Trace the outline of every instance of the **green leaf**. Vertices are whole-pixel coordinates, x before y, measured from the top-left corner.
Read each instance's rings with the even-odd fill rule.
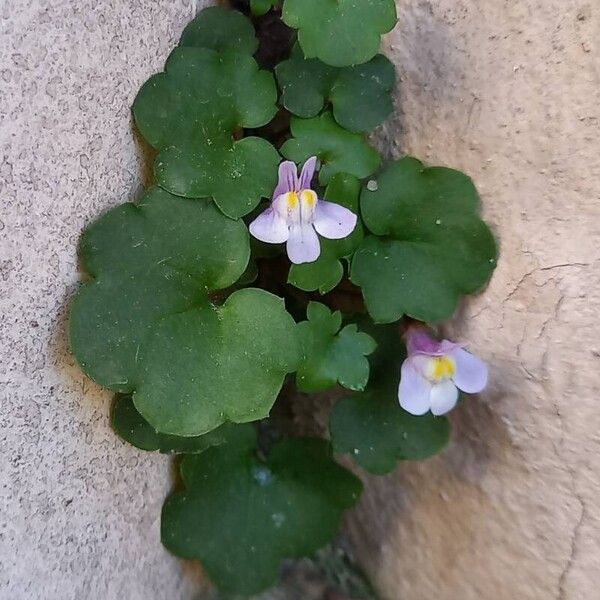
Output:
[[[377,53],[380,43],[380,36],[392,30],[396,23],[396,10],[394,0],[326,0],[285,0],[282,15],[284,21],[288,26],[298,30],[298,40],[307,58],[318,58],[327,64],[340,67],[365,63]]]
[[[262,16],[271,10],[272,7],[278,7],[281,3],[282,0],[251,0],[250,4],[251,10],[253,16]]]
[[[372,174],[377,168],[379,164],[379,156],[374,148],[369,145],[363,135],[349,132],[338,125],[334,120],[330,113],[325,113],[313,119],[300,119],[295,117],[291,118],[291,129],[293,138],[284,143],[281,149],[283,156],[298,163],[303,162],[311,156],[317,156],[320,160],[322,165],[319,176],[321,184],[326,185],[334,175],[341,173],[351,174],[358,178],[364,178]]]
[[[329,445],[324,440],[308,439],[290,439],[275,445],[266,461],[257,458],[249,438],[246,443],[240,443],[235,447],[228,446],[214,447],[199,455],[185,456],[181,468],[185,491],[171,496],[163,506],[161,532],[163,544],[172,552],[181,557],[199,559],[208,575],[219,588],[226,593],[250,595],[269,587],[276,580],[282,560],[310,555],[331,540],[338,528],[342,512],[356,502],[361,490],[360,480],[331,460]]]
[[[411,415],[402,409],[393,394],[380,391],[371,391],[342,399],[335,405],[330,418],[330,432],[335,452],[351,454],[356,462],[371,473],[378,474],[386,474],[395,469],[398,460],[422,460],[430,457],[442,450],[449,441],[450,429],[448,421],[445,417],[435,417],[430,413],[419,417]]]
[[[344,128],[353,132],[368,132],[383,122],[393,109],[391,94],[395,81],[395,70],[390,61],[382,55],[377,55],[366,64],[353,67],[339,68],[331,67],[316,59],[306,60],[300,51],[296,46],[290,59],[279,64],[276,68],[276,76],[282,91],[282,103],[287,110],[300,117],[307,118],[316,117],[326,104],[331,104],[334,118]]]
[[[70,324],[71,349],[85,373],[101,385],[115,391],[133,393],[137,410],[159,432],[181,436],[196,436],[207,432],[227,421],[244,422],[265,416],[273,403],[286,373],[295,370],[299,352],[295,324],[284,308],[282,300],[262,290],[246,289],[235,292],[220,306],[213,306],[208,299],[209,291],[230,287],[244,273],[249,257],[248,233],[243,223],[226,218],[209,202],[179,198],[155,187],[139,205],[126,204],[112,210],[86,230],[81,243],[81,256],[84,268],[95,280],[81,287],[72,305]]]
[[[249,256],[248,232],[243,223],[227,219],[211,203],[178,198],[159,188],[152,188],[138,205],[128,203],[114,208],[87,228],[80,243],[80,254],[83,267],[95,280],[80,289],[73,303],[70,325],[71,348],[86,374],[103,386],[118,392],[131,392],[135,388],[140,347],[151,328],[167,314],[184,312],[205,301],[208,290],[223,289],[233,284],[245,270]]]
[[[370,336],[359,331],[355,324],[347,325],[338,334],[341,324],[341,315],[339,311],[332,313],[325,305],[315,302],[310,302],[307,309],[308,320],[298,324],[302,354],[302,359],[296,377],[296,385],[301,392],[318,392],[334,387],[338,382],[348,389],[363,390],[369,378],[369,363],[365,357],[375,350],[375,342]]]
[[[295,323],[284,307],[283,300],[263,290],[247,288],[234,292],[220,308],[207,304],[185,312],[166,316],[155,326],[140,354],[140,382],[134,394],[134,403],[142,415],[162,432],[187,436],[200,434],[211,430],[227,420],[239,423],[266,418],[281,388],[285,375],[297,368],[298,354]]]
[[[384,474],[393,470],[399,460],[423,460],[441,451],[448,443],[450,432],[449,422],[446,417],[435,417],[429,413],[418,417],[409,414],[400,407],[397,395],[400,377],[400,368],[406,354],[397,326],[369,326],[361,322],[361,327],[366,329],[376,340],[377,348],[371,359],[371,378],[366,392],[345,398],[337,402],[330,416],[330,432],[334,452],[351,454],[355,462],[373,474]]]
[[[175,195],[194,198],[212,197],[223,213],[236,219],[250,212],[262,198],[270,195],[276,183],[279,154],[265,139],[250,137],[235,141],[233,133],[243,127],[255,128],[267,124],[275,114],[277,93],[272,74],[260,70],[253,58],[245,54],[190,47],[179,47],[174,50],[166,63],[165,72],[153,76],[143,85],[134,102],[133,111],[137,126],[148,142],[159,151],[155,164],[155,173],[159,184]]]
[[[315,262],[291,266],[288,277],[288,282],[302,290],[307,291],[319,290],[320,294],[325,294],[338,285],[344,272],[340,259],[344,257],[349,257],[359,245],[365,234],[360,219],[355,229],[348,237],[338,240],[329,240],[321,237],[321,254]],[[333,176],[323,198],[329,201],[339,204],[358,214],[358,198],[360,191],[360,182],[354,177],[343,173]]]
[[[367,227],[378,236],[386,236],[384,240],[373,236],[366,237],[354,255],[351,274],[352,281],[361,286],[368,311],[376,322],[393,322],[405,314],[422,321],[438,321],[452,317],[460,295],[473,293],[481,289],[490,277],[496,264],[497,250],[492,233],[478,215],[479,198],[471,180],[461,172],[439,167],[427,168],[415,158],[405,158],[390,165],[377,179],[377,191],[364,189],[361,196],[361,213]]]
[[[255,31],[251,21],[240,12],[223,7],[216,6],[203,9],[185,28],[180,40],[180,46],[207,48],[220,52],[227,50],[253,55],[258,48],[258,41],[255,35]]]
[[[201,453],[210,447],[225,444],[239,427],[231,424],[225,424],[204,435],[191,437],[183,437],[164,434],[156,431],[140,414],[136,409],[130,395],[117,395],[112,408],[111,423],[114,430],[120,437],[137,448],[147,451],[159,451],[163,453],[183,453],[190,454]]]
[[[312,263],[308,263],[291,266],[288,277],[288,282],[298,288],[305,291],[313,291],[318,290],[321,294],[325,294],[333,289],[339,284],[343,277],[344,273],[344,268],[342,264],[335,255],[326,245],[326,240],[321,239],[321,253],[318,259]]]
[[[306,59],[299,46],[295,45],[292,50],[290,59],[283,61],[276,66],[275,70],[277,81],[282,92],[281,101],[284,107],[293,114],[303,118],[311,118],[318,115],[328,100],[331,89],[338,75],[343,70],[328,65],[317,59]]]

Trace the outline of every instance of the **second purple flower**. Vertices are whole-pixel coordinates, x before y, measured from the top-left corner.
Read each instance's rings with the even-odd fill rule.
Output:
[[[487,383],[488,369],[484,362],[464,349],[462,345],[447,340],[437,341],[421,326],[410,326],[405,334],[408,355],[401,368],[401,377],[398,393],[400,404],[404,410],[416,416],[420,416],[430,411],[435,415],[442,415],[453,409],[458,400],[460,390],[468,394],[478,393],[484,389]]]

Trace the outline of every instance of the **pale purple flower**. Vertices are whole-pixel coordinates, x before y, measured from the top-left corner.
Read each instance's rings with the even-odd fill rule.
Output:
[[[296,166],[292,161],[282,162],[279,167],[279,181],[273,193],[271,206],[256,218],[249,226],[250,233],[261,241],[274,244],[286,242],[286,250],[291,262],[297,264],[313,262],[320,256],[320,244],[317,234],[329,239],[339,239],[347,237],[355,228],[358,217],[344,206],[318,199],[317,194],[311,188],[317,157],[311,157],[305,163],[299,177]]]
[[[435,415],[441,415],[450,411],[457,403],[459,390],[468,393],[478,393],[486,387],[488,374],[486,364],[478,358],[463,349],[462,345],[445,340],[438,341],[433,338],[421,327],[411,326],[405,335],[406,339],[408,356],[402,365],[398,397],[402,408],[413,415],[422,415],[430,411]]]

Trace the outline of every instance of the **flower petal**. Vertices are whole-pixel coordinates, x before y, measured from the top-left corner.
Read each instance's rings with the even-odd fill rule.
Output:
[[[299,264],[313,262],[320,256],[320,245],[317,234],[311,224],[307,223],[299,223],[294,225],[290,228],[289,235],[287,242],[287,253],[292,263]]]
[[[297,172],[297,168],[294,162],[290,161],[285,161],[280,163],[278,173],[278,183],[273,193],[273,201],[283,194],[294,191],[299,191],[299,185]]]
[[[427,330],[420,326],[410,325],[405,334],[407,349],[409,355],[422,354],[434,356],[440,354],[440,349],[441,343],[432,337]]]
[[[453,351],[450,355],[454,360],[456,365],[456,371],[453,377],[453,381],[459,389],[467,393],[477,393],[484,389],[487,383],[488,375],[487,365],[482,360],[463,349],[460,348]]]
[[[430,402],[431,384],[420,374],[412,363],[410,359],[406,359],[403,363],[401,369],[401,376],[398,393],[399,402],[401,407],[412,415],[419,416],[423,415],[429,411],[431,406]]]
[[[303,165],[299,181],[299,190],[307,189],[311,189],[311,185],[315,170],[317,160],[317,156],[311,156]]]
[[[316,205],[313,222],[315,228],[318,233],[324,237],[330,239],[339,239],[347,237],[355,228],[357,221],[357,216],[352,212],[346,208],[340,205],[322,200],[319,200]]]
[[[457,349],[463,348],[465,344],[452,342],[444,339],[439,344],[439,351],[440,355],[449,355]]]
[[[286,242],[289,237],[289,230],[286,221],[272,208],[268,208],[249,224],[249,232],[256,238],[264,242],[276,244]]]
[[[445,414],[454,408],[457,402],[459,393],[455,384],[450,380],[446,380],[438,384],[432,386],[430,399],[431,401],[431,413],[437,416]]]

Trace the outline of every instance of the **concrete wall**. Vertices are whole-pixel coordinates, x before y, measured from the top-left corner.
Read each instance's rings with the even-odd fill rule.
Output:
[[[454,414],[455,436],[447,453],[425,464],[403,465],[389,478],[368,478],[364,501],[346,521],[361,557],[386,600],[594,599],[600,586],[600,406],[597,400],[599,355],[600,157],[600,8],[583,0],[485,0],[398,0],[401,25],[386,39],[386,52],[396,61],[401,77],[396,114],[378,138],[388,155],[411,152],[434,164],[457,166],[473,175],[482,193],[487,217],[501,240],[502,260],[487,294],[466,304],[450,331],[491,362],[493,379],[489,391]],[[81,375],[67,352],[64,334],[65,308],[77,284],[75,244],[83,227],[105,209],[137,195],[144,177],[138,148],[131,132],[129,107],[140,84],[161,65],[182,27],[202,2],[190,0],[34,0],[0,0],[0,191],[0,599],[190,599],[201,586],[186,565],[168,556],[158,542],[159,509],[169,485],[169,460],[136,452],[118,441],[108,426],[109,397]]]
[[[67,351],[65,336],[65,310],[78,282],[76,246],[82,228],[108,208],[138,195],[142,181],[141,158],[131,130],[130,104],[140,86],[152,72],[161,69],[185,22],[195,13],[198,2],[187,0],[0,0],[0,160],[0,499],[0,596],[1,600],[142,599],[158,600],[191,598],[198,582],[182,576],[183,563],[171,557],[159,544],[159,507],[170,487],[169,459],[138,452],[119,441],[108,426],[109,396],[82,375]]]
[[[482,194],[486,216],[500,238],[501,261],[487,293],[467,303],[450,331],[491,364],[491,386],[480,399],[467,402],[452,417],[457,430],[447,453],[423,465],[404,465],[389,479],[369,478],[362,507],[350,520],[350,527],[366,563],[387,599],[436,600],[584,600],[600,597],[600,327],[600,4],[571,0],[473,1],[461,0],[399,0],[400,24],[385,44],[401,73],[396,116],[380,138],[393,155],[411,152],[433,164],[453,165],[472,174]]]

